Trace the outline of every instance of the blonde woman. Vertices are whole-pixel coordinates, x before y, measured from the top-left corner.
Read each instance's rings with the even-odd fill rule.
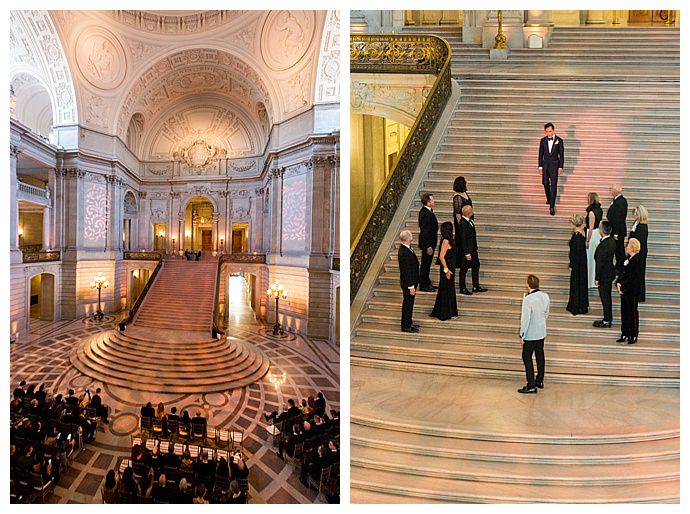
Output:
[[[571,271],[569,300],[566,309],[574,315],[585,314],[588,312],[588,274],[586,244],[586,238],[584,228],[584,219],[582,215],[578,214],[574,214],[570,219],[571,229],[573,233],[569,242],[569,267]]]
[[[641,266],[641,288],[638,300],[641,303],[645,302],[646,289],[645,286],[645,276],[648,247],[647,243],[648,239],[648,220],[649,218],[647,209],[641,205],[634,207],[632,213],[635,220],[629,235],[629,239],[636,238],[640,243],[639,257]]]
[[[634,238],[630,238],[626,248],[626,259],[623,263],[621,272],[616,282],[616,286],[621,298],[621,337],[616,341],[621,344],[636,344],[639,331],[639,322],[638,301],[641,285],[641,276],[642,268],[639,254],[641,246],[639,241]]]
[[[588,288],[595,288],[595,265],[594,254],[601,238],[598,228],[603,216],[603,212],[597,192],[590,192],[588,195],[588,206],[586,210],[585,225],[584,225],[586,237],[587,260],[588,278]]]

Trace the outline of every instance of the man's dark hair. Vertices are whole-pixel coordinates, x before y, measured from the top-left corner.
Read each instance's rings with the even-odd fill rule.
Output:
[[[171,409],[171,413],[174,414],[178,411],[177,410],[176,407],[172,407]]]
[[[549,122],[544,125],[544,130],[548,129],[546,128],[551,128],[555,130],[555,127],[553,123]]]
[[[73,389],[69,389],[68,392],[68,394],[71,395],[69,396],[74,395],[74,391]]]
[[[602,231],[604,235],[610,235],[612,231],[612,226],[610,222],[606,220],[603,220],[600,225]]]
[[[426,206],[429,202],[430,200],[433,196],[434,195],[429,193],[425,193],[421,196],[421,200],[422,204]]]
[[[96,391],[97,394],[100,394],[101,392],[101,388],[97,388]]]
[[[288,402],[288,404],[292,407],[296,406],[295,405],[295,403],[293,399],[289,399]]]
[[[539,287],[539,279],[536,275],[530,274],[527,278],[527,282],[530,289],[538,289]]]
[[[455,180],[453,186],[453,188],[454,192],[461,193],[465,193],[467,190],[466,179],[462,176],[458,176]]]

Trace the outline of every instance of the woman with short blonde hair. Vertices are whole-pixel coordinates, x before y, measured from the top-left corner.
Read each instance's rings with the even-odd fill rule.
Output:
[[[635,239],[640,243],[639,258],[641,266],[641,285],[638,302],[645,302],[646,292],[645,282],[646,264],[648,249],[647,243],[648,239],[648,225],[649,215],[645,206],[638,205],[633,208],[632,214],[635,220],[629,235],[629,240]]]
[[[584,217],[579,214],[573,214],[570,219],[571,229],[573,233],[569,242],[569,266],[571,271],[569,300],[566,309],[574,315],[585,314],[588,312],[588,268],[586,244],[586,239],[584,227]]]
[[[621,344],[636,344],[639,331],[639,319],[638,302],[641,286],[642,267],[639,253],[641,246],[640,241],[635,238],[630,238],[626,248],[626,253],[628,257],[623,263],[622,270],[616,282],[616,286],[620,295],[621,301],[621,335],[617,342]]]

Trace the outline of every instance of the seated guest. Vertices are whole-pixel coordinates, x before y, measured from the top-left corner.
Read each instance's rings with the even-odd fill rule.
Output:
[[[121,495],[121,493],[127,493],[131,494],[132,499],[131,503],[137,503],[138,488],[134,476],[133,471],[131,467],[127,467],[124,471],[122,475],[121,479],[118,485],[118,495]]]
[[[138,485],[138,494],[145,497],[150,497],[155,481],[155,475],[153,467],[149,467],[146,474],[140,478]]]
[[[116,494],[118,483],[116,477],[115,471],[111,469],[106,473],[105,481],[102,487],[102,496],[104,503],[116,503]]]
[[[308,406],[306,398],[301,400],[300,409],[301,411],[304,416],[309,416],[311,413],[311,408]]]
[[[248,467],[243,458],[240,454],[237,459],[231,459],[230,465],[231,467],[231,475],[234,480],[238,480],[247,479],[249,475],[249,471]]]
[[[321,417],[317,415],[315,415],[313,419],[314,420],[313,427],[316,436],[319,436],[324,435],[327,427],[325,423]]]
[[[199,483],[196,488],[196,493],[193,499],[192,504],[208,504],[209,502],[206,497],[206,487],[203,483]]]
[[[194,418],[192,418],[191,423],[192,423],[192,427],[200,425],[203,427],[203,433],[204,437],[206,436],[206,432],[207,422],[206,418],[202,416],[200,412],[197,412]]]
[[[108,407],[102,404],[101,393],[101,388],[97,388],[95,393],[90,400],[89,407],[96,409],[96,415],[102,419],[104,423],[108,424]]]
[[[160,442],[157,442],[147,456],[147,465],[153,469],[156,475],[158,474],[162,468],[163,464],[163,460],[160,454]],[[173,446],[172,444],[168,446]]]
[[[209,461],[208,453],[205,449],[201,453],[200,458],[195,467],[195,473],[200,476],[207,477],[209,478],[209,482],[212,482],[214,477],[215,467],[214,463]]]
[[[156,484],[152,488],[151,496],[157,501],[163,503],[168,503],[170,500],[169,495],[169,491],[167,485],[166,475],[163,473],[161,473]]]
[[[182,478],[179,483],[179,490],[176,498],[175,503],[182,504],[192,504],[192,493],[190,487],[186,478]]]
[[[141,409],[140,413],[141,417],[147,417],[152,418],[155,416],[155,412],[152,406],[151,402],[147,402],[147,404],[141,408]]]
[[[156,409],[154,413],[154,416],[159,419],[162,419],[166,417],[165,407],[164,406],[163,402],[159,402]]]
[[[39,389],[35,394],[35,398],[38,400],[39,404],[43,404],[46,400],[47,394],[45,390],[45,384],[43,383],[39,385]]]
[[[300,430],[298,423],[293,426],[293,431],[291,435],[287,435],[283,440],[279,441],[279,449],[277,454],[280,459],[284,459],[283,452],[285,451],[289,454],[291,454],[296,444],[304,441],[304,437]]]
[[[318,482],[320,479],[321,470],[331,465],[331,457],[329,456],[325,447],[322,445],[318,447],[318,456],[314,461],[306,463],[302,466],[300,477],[300,481],[306,486],[308,487],[307,477],[309,476],[314,480]]]
[[[326,402],[323,393],[319,391],[315,400],[315,410],[316,414],[322,416],[325,414],[326,410]]]
[[[74,416],[76,422],[82,429],[83,439],[88,442],[95,440],[95,431],[97,427],[96,423],[86,418],[84,411],[81,411],[78,415]]]
[[[174,449],[174,444],[168,444],[168,450],[167,454],[163,458],[163,466],[171,468],[178,468],[180,464],[180,458],[175,454]]]
[[[216,484],[213,489],[213,494],[212,492],[210,503],[215,504],[223,504],[227,503],[227,497],[226,493],[222,490],[223,489]]]
[[[270,415],[264,414],[266,421],[281,422],[288,419],[292,419],[301,414],[301,410],[295,405],[295,401],[292,399],[288,399],[288,409],[280,414],[276,411],[273,411]]]
[[[168,413],[167,419],[173,421],[177,421],[179,420],[179,416],[177,414],[177,409],[176,407],[172,407],[169,414]]]
[[[182,458],[180,462],[180,471],[189,472],[194,472],[194,462],[191,457],[191,455],[188,449],[185,449]]]
[[[20,399],[24,397],[25,396],[25,392],[24,387],[26,385],[26,381],[25,380],[21,380],[18,387],[14,389],[13,393],[13,397],[16,399]]]
[[[218,478],[224,478],[229,479],[230,475],[230,469],[227,461],[224,457],[220,457],[220,459],[218,459],[218,463],[216,469],[215,476]]]
[[[246,503],[246,497],[245,493],[241,491],[238,482],[234,479],[230,484],[230,488],[228,496],[228,503],[233,504],[242,504]]]
[[[74,390],[70,389],[68,391],[68,397],[64,400],[67,405],[72,407],[76,407],[78,404],[78,398],[74,396]]]
[[[191,428],[191,423],[192,421],[188,413],[189,412],[185,410],[184,412],[183,410],[182,416],[179,420],[180,428],[186,430],[187,434]]]

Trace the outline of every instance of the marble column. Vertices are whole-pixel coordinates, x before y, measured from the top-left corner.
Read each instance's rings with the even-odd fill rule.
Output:
[[[213,251],[218,253],[219,247],[218,243],[220,231],[219,230],[220,212],[213,212],[212,218],[213,220]]]
[[[11,263],[17,263],[23,260],[21,251],[19,250],[18,225],[19,214],[18,209],[17,190],[18,184],[17,171],[17,157],[20,152],[19,146],[10,145],[10,223],[10,249]]]
[[[51,207],[43,207],[43,220],[42,243],[42,251],[48,251],[51,247],[51,236],[50,238],[51,230]]]
[[[281,235],[281,197],[282,195],[281,178],[283,174],[283,169],[272,169],[273,179],[273,185],[272,189],[273,193],[273,199],[271,213],[271,253],[275,255],[279,254],[281,247],[281,243],[280,239]]]
[[[465,10],[463,13],[463,22],[462,39],[463,43],[482,44],[483,30],[483,25],[489,11],[483,10]]]
[[[588,10],[587,18],[586,23],[587,25],[596,24],[605,24],[606,22],[605,17],[606,11],[600,10]]]
[[[355,34],[360,33],[368,33],[368,24],[365,17],[363,12],[360,10],[352,10],[350,13],[350,29],[351,33]]]

